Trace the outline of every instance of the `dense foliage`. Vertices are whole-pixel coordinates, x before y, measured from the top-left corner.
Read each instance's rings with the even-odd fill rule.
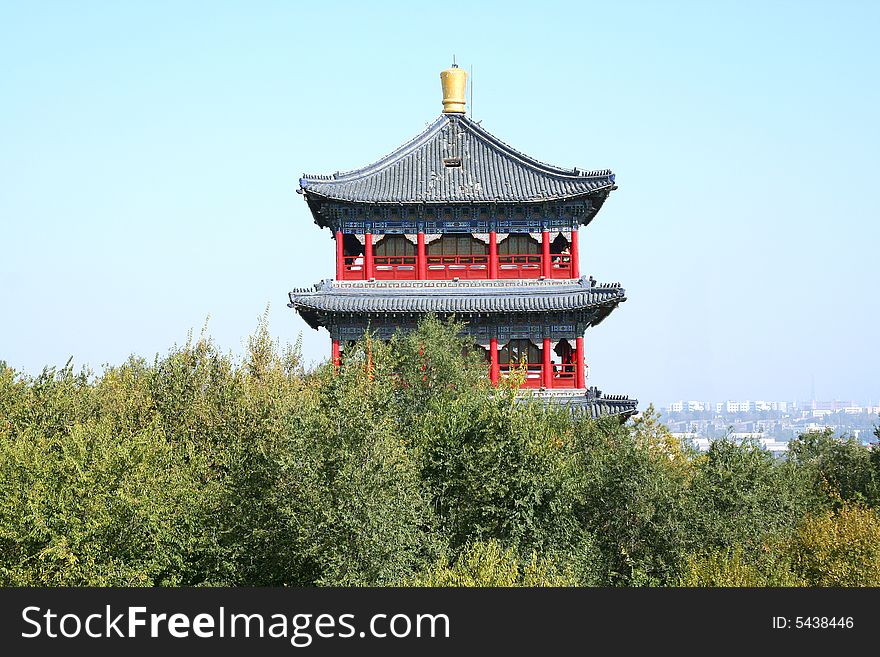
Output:
[[[150,585],[394,585],[429,586],[704,585],[877,585],[880,568],[880,457],[878,451],[820,432],[793,441],[790,460],[776,460],[754,444],[716,441],[707,454],[693,453],[679,445],[649,409],[634,421],[592,420],[575,412],[516,400],[514,383],[495,389],[488,384],[483,361],[456,337],[458,327],[428,318],[417,331],[385,343],[368,339],[349,349],[341,369],[328,364],[305,372],[296,347],[280,350],[261,323],[241,361],[220,353],[208,338],[193,339],[150,362],[135,357],[96,376],[67,367],[28,378],[0,363],[0,584],[9,586]]]

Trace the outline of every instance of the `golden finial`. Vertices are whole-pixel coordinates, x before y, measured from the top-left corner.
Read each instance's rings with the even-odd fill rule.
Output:
[[[441,83],[443,94],[443,113],[465,114],[465,96],[467,73],[453,62],[452,67],[445,70],[440,73]]]

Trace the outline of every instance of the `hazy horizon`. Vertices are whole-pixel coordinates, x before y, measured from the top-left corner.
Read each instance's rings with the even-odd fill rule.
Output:
[[[551,165],[614,170],[619,186],[581,236],[581,273],[624,285],[628,300],[585,337],[591,385],[661,407],[679,399],[811,399],[880,403],[878,333],[880,201],[873,191],[880,172],[876,34],[880,5],[859,2],[539,4],[450,2],[421,9],[405,2],[297,6],[289,3],[53,3],[0,5],[3,102],[0,106],[0,225],[2,229],[0,360],[32,374],[44,366],[121,364],[131,353],[151,358],[204,326],[222,348],[239,354],[268,303],[272,335],[293,343],[301,333],[307,363],[329,356],[329,336],[309,328],[287,304],[287,291],[334,276],[331,233],[316,227],[296,187],[302,173],[332,173],[368,165],[417,134],[441,112],[439,74],[453,59],[473,74],[473,119],[511,146]]]

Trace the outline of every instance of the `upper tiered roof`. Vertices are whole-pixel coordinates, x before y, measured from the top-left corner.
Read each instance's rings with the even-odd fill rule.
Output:
[[[329,175],[304,175],[300,180],[300,192],[313,199],[326,199],[358,203],[496,203],[500,202],[523,203],[557,201],[584,197],[593,195],[602,200],[615,188],[615,175],[609,170],[585,171],[561,168],[546,164],[517,151],[462,114],[442,114],[419,135],[375,163],[357,170]]]

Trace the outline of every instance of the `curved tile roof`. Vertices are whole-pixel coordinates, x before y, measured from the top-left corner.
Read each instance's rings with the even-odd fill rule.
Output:
[[[562,200],[613,190],[616,177],[610,170],[584,171],[560,168],[543,163],[519,152],[495,137],[464,115],[443,114],[416,137],[375,163],[357,170],[329,175],[304,175],[300,180],[300,192],[334,200],[369,203],[476,202],[534,202]]]
[[[589,287],[582,278],[575,282],[545,287],[538,292],[534,289],[513,285],[501,287],[476,287],[468,285],[457,288],[452,286],[441,288],[389,288],[381,286],[354,288],[337,288],[326,282],[310,290],[302,289],[290,291],[290,307],[297,309],[313,327],[317,329],[317,314],[354,313],[474,314],[481,313],[532,313],[574,311],[604,307],[612,308],[625,300],[625,290],[618,284]]]
[[[595,419],[602,416],[617,415],[624,419],[638,412],[638,400],[624,395],[607,395],[592,385],[585,390],[572,389],[536,390],[524,390],[519,394],[522,401],[534,400],[568,407],[572,409],[583,409],[589,412],[590,416]]]

